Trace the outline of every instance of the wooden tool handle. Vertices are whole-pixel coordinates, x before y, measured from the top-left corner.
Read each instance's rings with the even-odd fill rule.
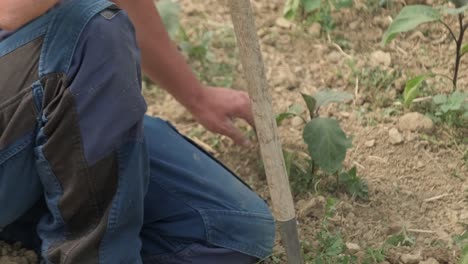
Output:
[[[300,252],[300,247],[297,230],[294,205],[287,174],[282,149],[280,143],[270,95],[268,91],[268,86],[261,52],[255,25],[255,21],[251,5],[250,0],[227,0],[231,13],[233,23],[237,38],[242,66],[249,88],[249,93],[253,103],[254,118],[263,161],[272,200],[274,213],[278,222],[284,247],[285,247],[289,264],[299,264],[303,262]]]

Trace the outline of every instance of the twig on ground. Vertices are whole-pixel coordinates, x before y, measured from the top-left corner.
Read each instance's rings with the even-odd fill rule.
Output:
[[[440,195],[429,198],[424,200],[424,202],[430,202],[438,200],[443,198],[447,196],[449,196],[449,194],[447,193]]]

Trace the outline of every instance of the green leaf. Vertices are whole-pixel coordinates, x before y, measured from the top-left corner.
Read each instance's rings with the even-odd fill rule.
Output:
[[[316,111],[317,102],[315,98],[309,95],[302,93],[301,94],[306,104],[308,110],[311,117],[312,118],[314,117],[315,109]]]
[[[443,94],[439,94],[435,96],[434,95],[433,100],[434,104],[439,105],[446,103],[448,99],[447,95]]]
[[[307,14],[316,10],[320,8],[322,0],[303,0],[304,11],[306,15]]]
[[[468,264],[468,244],[462,251],[461,255],[462,253],[462,255],[460,259],[459,264]]]
[[[468,2],[467,0],[450,0],[451,2],[455,4],[456,8],[446,8],[446,7],[442,9],[444,13],[452,15],[456,15],[465,12],[468,7],[466,5]]]
[[[314,94],[314,98],[315,98],[317,102],[317,106],[315,107],[321,107],[329,104],[335,102],[342,102],[353,99],[353,95],[350,94],[345,92],[340,92],[326,89],[318,92]]]
[[[313,160],[320,168],[329,173],[334,173],[340,170],[343,162],[346,156],[347,149],[352,146],[352,141],[349,139],[341,128],[337,120],[328,118],[315,118],[306,125],[303,132],[303,137],[305,142],[308,146],[309,153]]]
[[[457,111],[462,109],[462,106],[468,94],[462,92],[456,91],[449,96],[448,99],[447,103],[442,106],[446,106],[449,111]]]
[[[158,2],[157,2],[156,6],[163,22],[171,38],[174,38],[179,32],[181,26],[180,23],[180,15],[181,9],[179,4],[171,0],[162,0]]]
[[[463,55],[468,52],[468,44],[464,44],[461,48],[460,50],[460,54]]]
[[[427,76],[428,75],[419,75],[407,81],[405,87],[403,95],[405,107],[409,108],[412,102],[419,94],[420,90],[420,86]]]
[[[357,175],[357,171],[356,167],[354,167],[348,171],[343,171],[345,172],[340,173],[339,178],[340,186],[342,185],[351,196],[360,198],[360,199],[364,200],[368,200],[368,187],[367,183],[358,176]]]
[[[406,230],[404,229],[398,233],[393,235],[387,239],[384,243],[387,245],[398,246],[413,246],[415,243],[415,238],[411,236],[408,235]]]
[[[281,113],[276,116],[276,122],[278,126],[286,119],[295,116],[300,115],[304,110],[300,105],[294,104],[290,106],[286,112]]]
[[[421,5],[411,5],[403,8],[394,20],[385,33],[382,40],[382,44],[387,44],[396,37],[396,34],[409,31],[415,28],[421,24],[434,21],[438,21],[441,17],[441,13],[437,10],[429,6]]]
[[[353,6],[353,0],[334,0],[332,1],[335,8],[339,10],[339,9],[344,8],[348,8]]]
[[[284,8],[283,15],[286,19],[291,19],[295,18],[300,10],[299,10],[301,2],[300,0],[287,0],[287,1]]]

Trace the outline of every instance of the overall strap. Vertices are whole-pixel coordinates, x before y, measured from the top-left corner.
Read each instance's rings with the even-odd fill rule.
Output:
[[[52,73],[66,73],[69,69],[77,44],[83,30],[91,18],[114,4],[105,0],[68,0],[54,10],[53,18],[51,20],[46,33],[39,63],[39,76],[43,76]]]

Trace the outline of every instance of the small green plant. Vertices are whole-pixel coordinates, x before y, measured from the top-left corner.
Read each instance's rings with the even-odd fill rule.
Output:
[[[444,94],[439,94],[433,97],[434,110],[434,114],[433,118],[437,121],[446,123],[450,126],[461,127],[466,127],[468,120],[468,93],[456,91],[448,95]]]
[[[229,87],[232,86],[233,78],[234,65],[223,61],[220,62],[216,60],[216,57],[212,51],[214,35],[213,31],[199,28],[195,29],[193,34],[191,37],[180,22],[180,14],[181,10],[180,6],[177,2],[170,0],[162,0],[157,3],[157,7],[167,31],[172,39],[177,42],[178,46],[189,59],[196,64],[195,70],[199,78],[209,85]],[[230,35],[234,35],[231,31]],[[222,36],[224,39],[226,36]]]
[[[310,117],[310,121],[306,123],[303,132],[303,138],[308,150],[308,158],[302,163],[293,152],[284,152],[287,171],[291,178],[291,182],[293,191],[301,191],[310,190],[311,186],[315,186],[324,178],[335,177],[336,181],[335,190],[344,190],[353,196],[364,200],[368,198],[368,188],[366,183],[356,175],[356,167],[346,171],[342,165],[348,149],[352,146],[352,142],[351,138],[347,136],[336,119],[320,117],[319,112],[320,108],[335,102],[341,102],[353,99],[353,96],[347,93],[328,90],[323,90],[311,95],[301,94],[304,100]],[[277,115],[277,124],[286,118],[295,115],[299,112],[298,107],[291,106],[287,112]]]
[[[468,231],[464,231],[462,234],[454,236],[453,239],[454,242],[457,247],[461,250],[460,259],[458,263],[459,264],[468,264]]]
[[[457,88],[457,83],[461,59],[468,51],[468,44],[463,45],[463,41],[465,32],[468,27],[468,23],[464,23],[464,14],[468,7],[462,5],[467,4],[463,1],[457,0],[451,0],[458,8],[448,8],[443,6],[433,7],[425,5],[410,5],[403,8],[393,21],[385,33],[382,40],[383,45],[387,44],[393,40],[399,33],[411,31],[422,24],[432,22],[437,22],[446,27],[450,34],[450,35],[456,46],[456,50],[454,67],[452,81],[454,92]],[[449,25],[442,19],[447,15],[457,16],[459,24],[459,33],[458,37]],[[419,85],[423,79],[434,76],[434,74],[425,74],[415,77],[418,79],[415,84]],[[408,100],[410,103],[412,100]]]
[[[365,101],[369,102],[378,107],[388,107],[393,103],[394,99],[389,92],[392,89],[395,82],[401,75],[401,72],[399,70],[395,70],[385,69],[381,67],[371,67],[361,68],[357,67],[354,61],[350,60],[346,62],[349,68],[350,68],[352,73],[349,80],[353,85],[357,77],[359,81],[359,85],[364,93],[362,93]]]
[[[353,0],[288,0],[285,5],[283,13],[284,17],[291,20],[294,19],[304,19],[309,23],[313,22],[317,22],[321,24],[325,31],[328,33],[332,31],[334,27],[334,22],[332,16],[332,11],[347,7],[351,7],[353,4]]]
[[[415,238],[409,234],[405,228],[399,232],[389,237],[384,243],[384,247],[395,246],[393,247],[402,246],[414,246],[415,244]]]

